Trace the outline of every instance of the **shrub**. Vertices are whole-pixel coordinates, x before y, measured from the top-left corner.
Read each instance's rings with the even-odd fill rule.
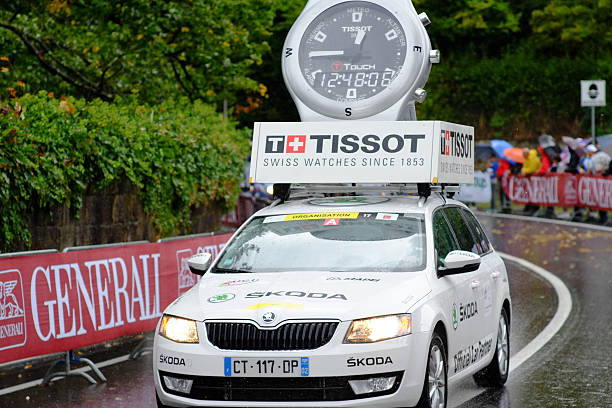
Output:
[[[42,92],[35,95],[25,95],[2,108],[0,120],[0,237],[2,250],[10,249],[12,242],[30,242],[27,220],[31,207],[51,211],[57,205],[67,205],[78,215],[84,193],[92,192],[128,179],[138,188],[146,211],[151,215],[159,236],[167,236],[190,224],[190,208],[214,203],[227,211],[235,205],[249,144],[248,130],[236,130],[234,123],[224,120],[212,107],[198,101],[192,103],[185,99],[168,101],[156,106],[140,105],[131,100],[116,99],[113,103],[67,98],[58,100]]]

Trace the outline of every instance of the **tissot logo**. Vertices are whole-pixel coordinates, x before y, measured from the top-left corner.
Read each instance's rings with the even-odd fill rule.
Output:
[[[453,156],[461,158],[472,158],[472,149],[473,135],[452,131],[442,129],[440,134],[441,138],[441,143],[440,144],[441,148],[440,153],[447,156]]]
[[[306,135],[290,135],[287,137],[287,141],[286,152],[289,153],[304,153],[306,146]]]
[[[268,153],[284,153],[284,148],[285,136],[281,135],[271,135],[266,137],[266,141],[265,152]]]
[[[375,154],[382,150],[387,153],[418,153],[420,145],[419,141],[426,139],[424,134],[396,134],[380,135],[372,134],[362,135],[349,134],[343,135],[333,134],[313,134],[311,135],[266,135],[265,153],[303,153],[330,154],[343,153],[350,154],[359,152]]]

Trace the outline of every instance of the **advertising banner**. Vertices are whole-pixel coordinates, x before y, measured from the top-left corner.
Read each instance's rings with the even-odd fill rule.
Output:
[[[511,201],[522,204],[532,203],[536,205],[570,207],[577,206],[600,210],[612,211],[612,177],[605,177],[589,175],[576,175],[565,173],[553,173],[539,176],[522,177],[511,175],[501,184]]]
[[[474,131],[472,127],[437,121],[372,122],[364,121],[335,121],[331,122],[285,122],[255,123],[251,158],[250,177],[252,183],[432,183],[473,183]]]
[[[474,184],[469,184],[461,185],[460,190],[455,196],[455,199],[464,202],[471,202],[488,203],[491,201],[492,191],[491,180],[489,174],[481,171],[474,172]]]
[[[199,277],[188,270],[187,260],[193,253],[210,252],[214,257],[219,253],[232,234],[198,237],[174,240],[166,242],[120,246],[63,253],[42,254],[0,258],[0,363],[79,348],[124,336],[154,329],[164,308],[171,302],[194,285]]]

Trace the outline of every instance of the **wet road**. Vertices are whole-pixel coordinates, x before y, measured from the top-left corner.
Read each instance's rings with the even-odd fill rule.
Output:
[[[556,336],[542,349],[512,373],[504,391],[486,393],[462,405],[461,408],[482,407],[518,408],[527,407],[612,407],[612,228],[584,228],[574,225],[529,221],[513,217],[495,218],[481,215],[480,219],[487,229],[496,249],[523,258],[552,272],[564,281],[572,295],[573,308],[568,320]],[[513,291],[513,300],[522,299],[523,295]]]
[[[558,334],[542,349],[513,372],[504,390],[493,392],[477,388],[470,379],[453,385],[449,407],[471,408],[476,407],[498,408],[548,407],[612,407],[612,318],[612,229],[581,228],[577,224],[563,225],[535,221],[535,219],[501,218],[480,214],[479,217],[488,231],[496,249],[527,260],[552,272],[564,281],[572,295],[573,309],[567,321]],[[150,355],[101,369],[109,380],[106,384],[88,385],[81,377],[57,381],[48,387],[38,387],[0,396],[0,407],[149,407],[155,405],[151,361]],[[507,261],[513,300],[513,325],[511,335],[512,354],[521,349],[545,327],[556,311],[557,299],[552,287],[546,281],[520,265]],[[100,356],[92,359],[96,361],[106,360],[110,356]],[[0,373],[0,381],[8,383],[7,378]]]

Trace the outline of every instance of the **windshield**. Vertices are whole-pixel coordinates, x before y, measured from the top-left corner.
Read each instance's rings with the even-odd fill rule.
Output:
[[[425,246],[424,217],[417,214],[343,212],[332,213],[294,214],[254,218],[228,246],[216,265],[214,272],[218,273],[231,272],[281,272],[296,271],[371,272],[409,272],[423,269],[425,262]]]

